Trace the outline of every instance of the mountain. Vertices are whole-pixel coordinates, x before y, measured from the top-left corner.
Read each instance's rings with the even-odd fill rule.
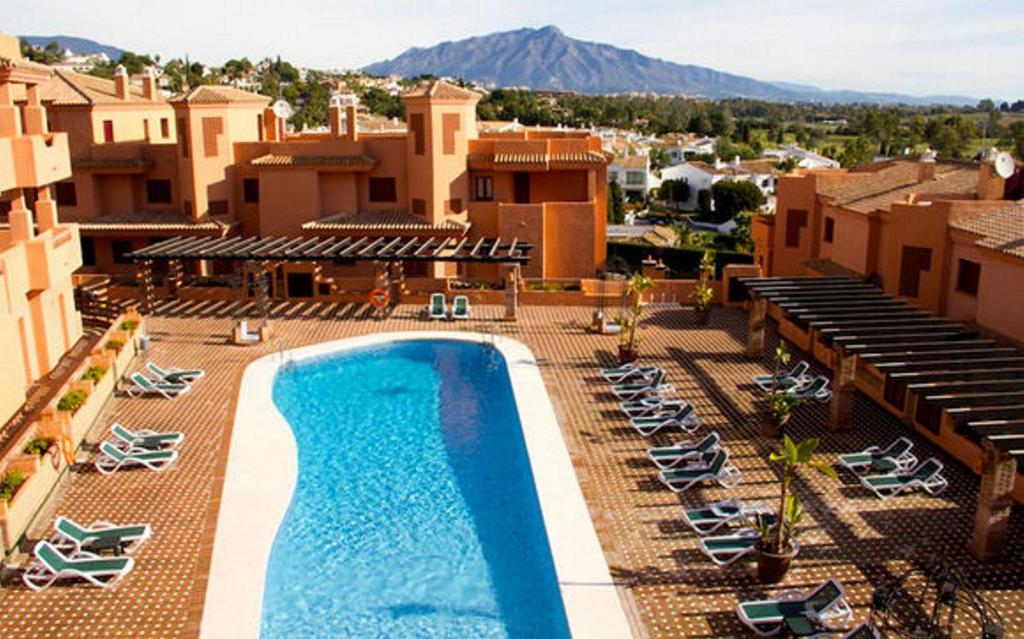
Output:
[[[976,104],[977,99],[961,96],[933,96],[917,97],[897,94],[848,91],[828,91],[809,86],[766,82],[695,65],[680,64],[646,56],[636,51],[568,37],[553,25],[537,29],[527,28],[444,42],[429,48],[412,48],[392,59],[371,64],[363,70],[374,75],[395,74],[408,77],[424,74],[456,77],[488,85],[600,94],[640,92],[713,98],[741,97],[786,102],[798,101],[851,103],[855,102],[929,104],[935,103]]]
[[[102,53],[112,60],[118,60],[124,50],[112,46],[99,43],[89,39],[62,35],[52,36],[18,36],[33,46],[44,47],[55,40],[62,49],[69,49],[76,54],[87,55]]]

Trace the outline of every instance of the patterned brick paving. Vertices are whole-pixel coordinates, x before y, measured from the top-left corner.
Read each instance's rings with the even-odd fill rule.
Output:
[[[33,532],[38,537],[58,512],[82,521],[151,522],[156,534],[137,555],[136,569],[110,592],[84,586],[54,587],[37,595],[12,582],[0,590],[0,637],[193,637],[197,633],[237,385],[246,361],[278,349],[373,332],[444,328],[492,331],[525,341],[538,358],[611,569],[642,634],[652,637],[746,637],[733,612],[737,600],[775,593],[757,585],[749,562],[718,569],[699,553],[695,536],[680,522],[681,508],[731,496],[728,490],[707,486],[693,489],[679,498],[660,486],[644,453],[649,445],[671,442],[678,434],[660,434],[649,441],[630,430],[594,369],[612,363],[615,339],[586,333],[589,309],[525,307],[517,324],[477,320],[457,325],[424,322],[417,307],[402,306],[386,321],[371,320],[364,308],[347,305],[282,305],[275,310],[277,338],[272,344],[246,348],[225,343],[239,309],[225,303],[174,303],[148,322],[153,341],[150,357],[160,364],[203,367],[208,376],[178,401],[117,398],[111,402],[90,438],[93,443],[78,455],[82,463],[43,512]],[[783,587],[807,587],[832,575],[846,583],[859,620],[866,616],[873,585],[925,558],[946,550],[964,567],[1006,619],[1009,636],[1024,636],[1024,511],[1013,512],[1010,560],[982,566],[965,555],[978,483],[977,478],[919,438],[914,438],[917,456],[937,455],[946,462],[951,487],[938,498],[910,494],[883,504],[846,475],[837,483],[815,474],[802,475],[798,483],[808,514],[802,552]],[[642,345],[645,361],[665,367],[680,396],[695,403],[707,430],[717,429],[744,477],[736,495],[770,504],[776,491],[765,444],[759,441],[749,377],[765,371],[765,363],[749,362],[740,355],[746,316],[739,311],[716,309],[710,326],[694,327],[688,310],[652,308]],[[131,469],[106,478],[90,470],[96,443],[114,418],[131,426],[186,430],[187,437],[178,466],[162,475]],[[825,431],[826,406],[805,406],[791,425],[795,436],[821,435],[826,456],[889,441],[903,431],[898,422],[866,400],[857,398],[855,430],[835,435]],[[485,319],[501,315],[498,307],[476,307],[473,313]]]

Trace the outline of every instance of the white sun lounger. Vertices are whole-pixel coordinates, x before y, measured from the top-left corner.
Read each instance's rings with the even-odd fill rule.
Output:
[[[88,526],[82,526],[68,517],[58,516],[54,524],[55,534],[50,541],[53,546],[68,556],[78,553],[95,543],[103,541],[116,541],[124,553],[131,553],[138,549],[152,534],[152,528],[147,524],[142,524],[118,526],[109,522],[101,521],[94,522]]]
[[[728,462],[728,451],[724,448],[719,448],[708,463],[704,461],[710,453],[706,454],[704,458],[685,467],[659,471],[659,480],[673,492],[680,493],[699,483],[706,481],[714,481],[724,487],[729,488],[735,487],[741,481],[741,471]]]
[[[697,534],[702,536],[707,535],[732,522],[753,522],[757,516],[770,516],[770,510],[766,506],[759,504],[745,505],[739,500],[732,499],[715,502],[703,507],[684,510],[683,519]]]
[[[160,450],[154,451],[142,449],[132,449],[128,451],[123,451],[110,442],[105,441],[100,444],[101,455],[96,460],[94,465],[101,474],[111,474],[124,466],[141,465],[150,470],[158,472],[164,471],[174,463],[179,455],[177,450]]]
[[[88,552],[82,552],[70,557],[66,556],[46,541],[39,541],[33,549],[35,560],[34,564],[22,574],[22,582],[33,591],[43,590],[59,580],[79,578],[99,587],[108,588],[133,569],[134,559],[130,557],[104,557]]]
[[[157,394],[168,399],[173,399],[189,391],[191,386],[187,384],[172,384],[151,380],[140,373],[136,372],[131,377],[132,384],[126,388],[125,392],[131,397],[138,397]]]
[[[698,441],[682,441],[672,445],[652,448],[648,450],[648,456],[660,469],[666,469],[674,467],[685,461],[697,458],[717,448],[721,439],[715,430]]]
[[[663,412],[654,415],[631,418],[630,423],[635,430],[646,437],[652,435],[666,427],[677,426],[685,432],[692,433],[698,429],[701,423],[692,405],[687,403],[677,410]]]
[[[948,481],[940,474],[944,466],[937,458],[930,458],[920,464],[915,469],[880,475],[872,475],[861,477],[861,483],[884,501],[909,489],[920,488],[932,495],[940,494],[948,485]]]

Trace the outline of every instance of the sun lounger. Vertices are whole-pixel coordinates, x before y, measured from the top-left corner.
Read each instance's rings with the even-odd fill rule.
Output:
[[[718,433],[713,431],[697,442],[683,441],[670,446],[658,447],[649,449],[648,456],[659,468],[666,469],[677,466],[681,462],[700,457],[704,454],[717,448],[720,440]]]
[[[458,295],[454,297],[451,314],[453,320],[468,320],[470,317],[470,307],[469,298],[464,295]]]
[[[664,411],[655,415],[631,418],[630,423],[635,430],[645,436],[649,436],[666,427],[677,426],[685,432],[690,433],[694,432],[700,427],[700,419],[696,414],[693,406],[688,403],[675,410]]]
[[[659,480],[674,492],[679,493],[684,491],[696,484],[706,481],[714,481],[725,487],[730,488],[736,486],[741,478],[741,471],[729,463],[727,449],[719,448],[707,462],[710,453],[706,453],[702,459],[684,467],[660,471]]]
[[[841,639],[881,639],[879,632],[869,623],[864,623],[850,630],[850,631],[843,635]]]
[[[769,510],[766,506],[756,504],[747,506],[738,500],[722,500],[703,507],[684,510],[683,519],[697,534],[702,536],[707,535],[732,522],[751,522],[758,516],[772,517]]]
[[[786,391],[790,397],[808,400],[814,399],[820,402],[826,402],[830,400],[833,392],[828,389],[829,379],[824,376],[819,376],[803,386]]]
[[[889,473],[910,468],[917,464],[917,458],[909,452],[913,445],[911,441],[904,437],[900,437],[883,450],[876,446],[871,446],[858,453],[844,454],[839,455],[838,460],[841,465],[854,473],[861,474],[866,472],[883,473]]]
[[[634,417],[647,416],[665,410],[678,409],[688,404],[687,402],[677,399],[669,399],[663,396],[656,394],[655,394],[635,400],[620,402],[620,409],[629,417]]]
[[[432,292],[428,309],[429,319],[447,319],[447,306],[445,296],[443,293],[433,293]]]
[[[810,382],[811,378],[807,374],[811,366],[805,361],[801,361],[793,367],[790,371],[780,372],[777,380],[779,389],[783,390],[787,390],[799,387]],[[774,375],[769,374],[767,375],[757,375],[752,378],[753,383],[766,393],[771,392],[776,378]]]
[[[176,447],[184,440],[185,434],[178,432],[166,432],[162,433],[149,430],[143,430],[133,431],[119,423],[115,422],[111,427],[111,433],[118,441],[114,443],[124,450],[136,449],[157,450]]]
[[[861,483],[873,492],[880,498],[884,500],[899,494],[905,490],[920,488],[932,495],[940,494],[948,485],[948,481],[941,475],[943,464],[936,458],[929,458],[914,469],[881,475],[872,475],[861,477]]]
[[[21,575],[23,583],[33,591],[43,590],[58,580],[80,578],[96,586],[105,588],[111,586],[130,571],[134,565],[134,559],[129,557],[103,557],[87,552],[82,552],[70,557],[64,555],[47,541],[39,541],[33,549],[35,563]]]
[[[159,380],[169,384],[184,384],[189,385],[205,376],[205,371],[198,369],[183,369],[173,368],[165,370],[161,368],[153,362],[147,362],[147,369],[156,376]]]
[[[670,384],[664,384],[665,378],[665,373],[659,370],[648,380],[642,383],[628,384],[618,384],[611,387],[611,391],[619,398],[625,400],[630,400],[642,396],[647,396],[653,394],[659,394],[673,390]]]
[[[760,534],[754,529],[746,528],[732,534],[707,537],[702,538],[699,543],[701,551],[717,566],[725,566],[731,564],[752,551],[760,538]]]
[[[109,543],[114,542],[121,552],[132,553],[149,538],[152,532],[151,527],[147,524],[118,526],[108,522],[97,521],[85,528],[67,517],[59,516],[54,523],[55,534],[50,541],[53,546],[68,556],[87,550],[98,542]]]
[[[840,582],[831,578],[809,594],[805,594],[798,590],[788,590],[779,594],[776,598],[756,601],[741,602],[737,607],[737,613],[741,621],[760,636],[770,636],[779,634],[785,631],[801,636],[813,634],[820,628],[826,630],[837,631],[848,625],[852,616],[852,612],[846,599],[844,588]]]
[[[259,332],[250,332],[247,320],[241,320],[236,326],[233,332],[233,342],[238,345],[253,345],[261,342],[261,336]]]
[[[123,466],[140,465],[154,471],[161,472],[171,466],[178,456],[178,450],[166,450],[150,451],[142,449],[132,449],[128,451],[123,451],[115,446],[110,442],[105,441],[100,444],[101,455],[97,458],[94,465],[101,474],[110,474],[118,470]]]
[[[180,395],[189,391],[191,386],[187,384],[173,384],[151,380],[140,373],[136,372],[131,377],[132,384],[126,388],[126,393],[131,397],[138,397],[148,395],[158,394],[168,399],[173,399]]]
[[[613,384],[621,384],[626,382],[631,379],[638,378],[638,381],[633,383],[648,381],[661,368],[654,366],[648,366],[640,367],[633,364],[625,364],[623,366],[601,370],[600,373],[605,380]]]

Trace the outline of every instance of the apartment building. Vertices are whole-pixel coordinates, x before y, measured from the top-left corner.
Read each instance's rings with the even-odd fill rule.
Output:
[[[919,159],[880,162],[850,170],[831,169],[801,171],[779,178],[776,214],[756,217],[752,228],[757,262],[768,275],[849,274],[873,279],[889,294],[906,298],[927,309],[1024,343],[1024,237],[1024,202],[1020,202],[1024,174],[1019,167],[1009,178],[998,177],[991,162],[966,162],[939,160],[926,154]]]
[[[31,385],[51,371],[82,335],[81,319],[74,307],[71,273],[81,265],[78,234],[75,224],[60,223],[51,185],[71,176],[67,134],[48,132],[47,115],[40,99],[40,85],[50,78],[50,69],[21,59],[17,38],[0,34],[0,208],[7,223],[0,231],[0,340],[4,354],[1,368],[5,384],[0,385],[0,419],[6,421],[21,408]]]
[[[583,131],[535,128],[482,132],[474,115],[479,94],[439,80],[402,96],[407,112],[404,129],[360,130],[355,96],[337,95],[331,99],[329,132],[289,135],[267,97],[224,86],[200,86],[166,101],[147,75],[137,87],[120,68],[112,81],[60,73],[48,84],[42,98],[54,112],[53,128],[69,133],[74,176],[57,189],[68,217],[80,223],[86,267],[93,272],[130,272],[129,252],[170,236],[274,235],[408,237],[415,234],[464,238],[471,242],[486,235],[531,242],[536,247],[523,274],[535,277],[591,277],[604,263],[607,155],[601,151],[600,139]],[[494,266],[409,265],[413,275],[499,277]],[[359,274],[355,266],[327,265],[332,272]],[[311,290],[315,283],[295,276],[296,290]],[[310,278],[321,272],[309,267]]]

